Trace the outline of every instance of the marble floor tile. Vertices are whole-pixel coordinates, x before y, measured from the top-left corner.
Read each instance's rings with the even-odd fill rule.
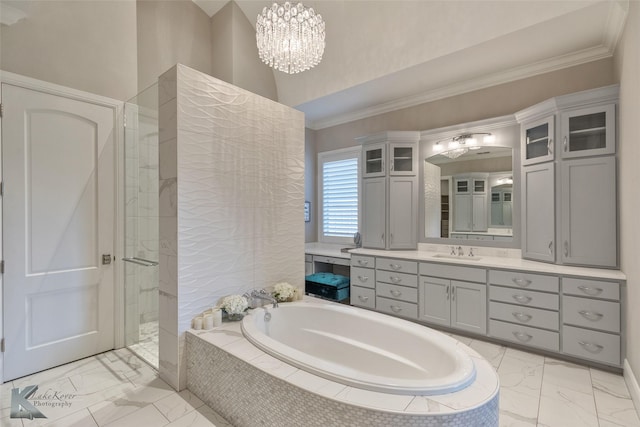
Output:
[[[170,395],[155,402],[154,405],[169,421],[174,421],[191,412],[203,405],[203,402],[194,395],[189,390],[185,390],[179,394],[173,393]]]
[[[499,427],[537,427],[537,418],[531,419],[518,415],[519,414],[506,413],[501,410],[499,417]]]
[[[510,352],[506,352],[497,371],[500,379],[501,390],[507,390],[516,392],[520,395],[528,396],[534,398],[535,400],[539,399],[543,377],[544,363],[544,358],[531,358],[523,357],[519,354]]]
[[[580,392],[591,391],[592,386],[591,379],[591,374],[589,368],[569,362],[558,360],[546,357],[544,367],[544,375],[543,380],[545,384],[551,384],[563,388],[569,389]]]
[[[234,427],[218,414],[207,406],[204,405],[199,408],[186,414],[180,418],[170,423],[165,427]]]
[[[598,417],[603,420],[629,427],[640,427],[640,420],[634,406],[633,402],[631,398],[621,397],[598,389],[594,389],[594,394]]]
[[[598,427],[598,420],[594,398],[591,388],[583,389],[586,393],[570,388],[560,387],[550,382],[546,382],[547,378],[545,373],[545,379],[542,386],[540,404],[538,415],[538,426],[543,427],[565,427],[569,426],[592,427]]]
[[[496,369],[498,368],[501,362],[503,356],[507,348],[496,344],[478,340],[473,340],[468,346],[477,352],[491,363],[492,366]]]
[[[103,425],[107,427],[130,427],[153,426],[162,426],[166,425],[168,421],[156,407],[152,405],[147,405],[143,407],[108,424],[98,424],[101,426]]]

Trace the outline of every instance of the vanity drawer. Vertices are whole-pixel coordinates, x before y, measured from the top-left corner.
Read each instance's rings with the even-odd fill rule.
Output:
[[[573,278],[562,278],[562,293],[565,295],[573,295],[591,298],[606,299],[619,301],[620,297],[619,282],[614,282],[598,281],[594,280]]]
[[[322,263],[349,266],[350,264],[350,260],[346,258],[331,257],[327,256],[314,255],[313,257],[313,261]]]
[[[351,254],[351,266],[360,267],[371,268],[375,268],[375,257],[369,256]]]
[[[559,295],[513,288],[490,285],[489,289],[490,295],[490,300],[510,303],[552,310],[559,310]]]
[[[564,296],[562,301],[563,315],[563,323],[567,324],[617,333],[620,333],[620,303],[614,302],[569,296]]]
[[[355,306],[359,306],[374,309],[375,307],[375,290],[352,285],[350,291],[350,303]]]
[[[383,283],[377,283],[376,288],[376,292],[377,296],[379,296],[415,303],[417,303],[418,299],[417,287],[413,287],[400,286]]]
[[[491,319],[489,324],[490,332],[490,336],[524,345],[541,348],[553,351],[559,351],[559,333],[531,327],[513,324]]]
[[[418,315],[416,314],[418,313],[417,304],[394,300],[378,296],[376,299],[376,309],[379,311],[394,315],[408,318],[417,319]]]
[[[559,292],[559,278],[555,276],[551,276],[534,274],[518,271],[509,271],[491,270],[489,273],[489,280],[491,284],[495,284],[523,289],[544,291],[549,292]]]
[[[360,286],[370,288],[375,288],[375,281],[376,277],[374,269],[365,268],[357,267],[350,267],[351,284],[356,286]]]
[[[456,266],[444,264],[428,263],[420,263],[420,274],[423,275],[435,277],[440,277],[453,280],[457,280],[480,283],[486,283],[486,270],[481,268],[465,267]]]
[[[382,270],[376,270],[376,278],[378,283],[383,282],[398,285],[406,286],[417,287],[417,275],[413,274],[408,274],[393,272]]]
[[[563,328],[563,353],[612,365],[620,366],[620,336],[603,332],[598,332],[564,325]]]
[[[406,273],[413,274],[417,274],[417,262],[387,258],[376,258],[376,266],[378,270],[383,270]]]
[[[559,329],[559,316],[558,312],[497,302],[492,301],[489,308],[490,318],[535,327],[543,328],[558,331]]]

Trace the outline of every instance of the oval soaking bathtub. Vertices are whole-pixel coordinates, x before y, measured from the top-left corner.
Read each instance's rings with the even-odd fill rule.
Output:
[[[475,380],[475,368],[471,357],[459,347],[458,341],[433,329],[379,313],[344,305],[294,302],[267,309],[271,316],[267,322],[264,309],[256,309],[242,320],[242,332],[249,341],[262,350],[277,358],[306,371],[333,381],[359,388],[386,393],[409,395],[432,395],[450,393],[463,389]]]

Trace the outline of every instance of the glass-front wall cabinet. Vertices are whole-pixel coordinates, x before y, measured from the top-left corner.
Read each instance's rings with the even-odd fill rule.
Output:
[[[564,158],[611,154],[615,153],[615,105],[611,104],[609,105],[593,107],[561,113],[562,131],[562,157]]]
[[[391,146],[390,144],[391,156],[390,175],[413,175],[417,172],[414,169],[415,165],[414,146],[393,144]]]
[[[377,177],[385,175],[385,162],[386,146],[383,144],[375,144],[364,149],[364,170],[363,177]]]
[[[551,116],[540,121],[537,121],[523,127],[523,140],[525,144],[522,151],[522,165],[528,165],[554,160],[553,151],[554,117]]]

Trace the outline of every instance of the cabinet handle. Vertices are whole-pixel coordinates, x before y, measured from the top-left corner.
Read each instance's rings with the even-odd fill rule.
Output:
[[[363,276],[359,275],[357,276],[360,281],[365,282],[368,280],[368,276]]]
[[[524,295],[516,295],[518,294],[512,296],[512,298],[516,300],[518,302],[525,304],[529,303],[532,299],[531,297]]]
[[[446,295],[446,299],[449,300],[450,296],[450,287],[448,284],[446,287],[446,292],[445,290]]]
[[[594,287],[590,287],[582,285],[578,286],[578,289],[582,291],[586,294],[592,296],[599,295],[603,290],[602,288]]]
[[[397,264],[390,264],[390,268],[396,271],[397,271],[401,269],[401,266]]]
[[[369,298],[370,297],[359,295],[358,294],[358,299],[363,302],[367,302]]]
[[[526,333],[514,331],[513,334],[518,340],[522,342],[527,342],[529,341],[534,337]]]
[[[564,139],[563,143],[564,151],[567,152],[568,148],[567,140],[567,136],[565,136]]]
[[[393,242],[393,235],[394,234],[390,233],[390,244],[394,243]]]
[[[578,313],[588,320],[593,321],[599,321],[604,315],[600,313],[590,311],[582,310]]]
[[[452,301],[455,301],[455,291],[456,287],[454,286],[453,285],[451,289]]]
[[[401,292],[397,290],[392,290],[394,289],[390,290],[390,293],[395,297],[399,297],[401,294]]]
[[[383,232],[381,236],[381,241],[384,242],[385,236],[385,235]]]
[[[549,254],[552,255],[553,255],[553,240],[551,240],[548,246]]]
[[[367,266],[368,264],[368,260],[358,260],[359,265],[363,266]]]
[[[582,341],[577,342],[586,350],[592,353],[596,354],[602,351],[604,348],[603,346],[595,343],[586,342]]]
[[[391,310],[395,313],[400,313],[398,312],[402,311],[402,308],[397,306],[390,306]]]
[[[390,279],[394,284],[396,284],[400,282],[401,282],[402,278],[398,277],[395,277],[391,276]]]
[[[553,154],[553,138],[549,138],[548,141],[547,148],[548,146],[548,155]]]
[[[513,312],[512,315],[518,320],[525,323],[531,320],[532,316],[524,313],[517,312]]]
[[[529,286],[532,282],[531,280],[520,278],[512,278],[512,282],[521,287],[525,287]]]
[[[394,162],[391,162],[390,166],[390,170],[393,171],[394,169]]]
[[[569,256],[569,246],[568,241],[565,241],[564,244],[564,254],[565,258]]]

